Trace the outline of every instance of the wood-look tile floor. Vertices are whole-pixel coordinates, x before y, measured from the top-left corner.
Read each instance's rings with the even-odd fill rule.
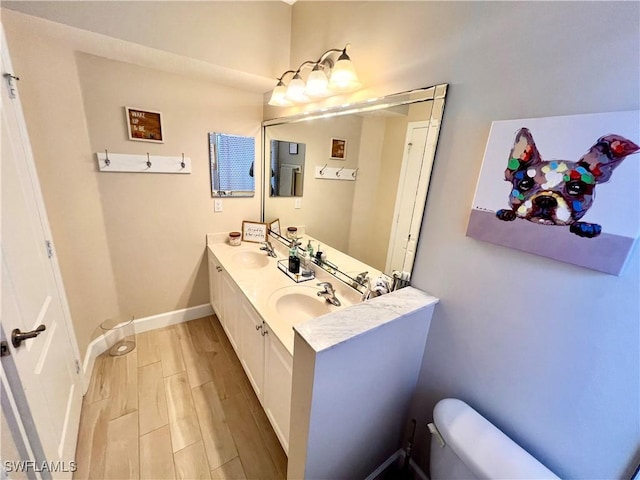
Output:
[[[88,391],[83,402],[76,458],[78,469],[73,478],[115,479],[286,479],[287,458],[233,350],[216,317],[212,316],[136,335],[136,349],[123,357],[111,357],[106,353],[97,358]]]

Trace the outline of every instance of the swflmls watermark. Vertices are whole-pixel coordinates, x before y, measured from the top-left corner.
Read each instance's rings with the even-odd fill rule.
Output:
[[[73,461],[44,461],[40,462],[28,460],[29,461],[4,461],[3,465],[6,472],[19,472],[23,473],[28,472],[34,472],[38,473],[47,472],[58,472],[62,473],[67,472],[76,472],[77,468],[77,462]]]

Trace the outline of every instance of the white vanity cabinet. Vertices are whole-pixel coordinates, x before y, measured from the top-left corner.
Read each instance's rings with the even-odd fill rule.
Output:
[[[222,306],[222,324],[235,351],[238,352],[239,342],[239,324],[240,312],[239,305],[240,307],[241,294],[231,278],[227,272],[222,270],[220,280],[221,285],[220,292],[220,302]]]
[[[225,331],[234,350],[238,351],[238,319],[239,315],[238,300],[241,294],[228,274],[223,268],[213,253],[208,253],[209,292],[211,305]]]
[[[210,301],[240,361],[255,392],[265,411],[284,450],[288,453],[293,357],[253,306],[210,249],[208,255]]]
[[[241,312],[239,324],[240,329],[241,349],[242,354],[240,358],[241,363],[249,379],[260,402],[263,403],[263,396],[265,361],[264,363],[265,345],[264,337],[267,328],[262,319],[247,302],[243,302],[241,306]]]
[[[209,292],[210,302],[215,314],[222,323],[221,295],[220,291],[221,287],[221,274],[223,270],[220,263],[209,250],[208,257]]]
[[[285,451],[288,452],[291,406],[292,376],[293,358],[279,340],[269,331],[265,336],[265,367],[264,400],[263,405],[266,413]]]

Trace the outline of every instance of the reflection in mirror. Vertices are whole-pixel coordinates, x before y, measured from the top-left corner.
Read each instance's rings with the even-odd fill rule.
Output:
[[[291,199],[265,196],[263,216],[267,221],[278,217],[282,225],[296,225],[323,244],[390,276],[395,272],[411,272],[418,240],[444,107],[447,84],[389,96],[322,112],[270,120],[263,123],[264,146],[269,146],[274,139],[285,138],[306,146],[306,163],[304,167],[304,202],[295,204]],[[316,178],[315,170],[325,166],[357,170],[356,181],[341,181],[324,177]],[[350,145],[343,160],[331,159],[331,141],[336,138],[345,140]],[[361,271],[350,272],[338,265],[343,272],[355,278]],[[264,151],[264,161],[270,161],[270,151]]]
[[[255,189],[254,169],[255,153],[255,138],[225,134],[216,132],[209,132],[210,167],[212,196],[217,197],[221,196],[236,197],[254,197]]]
[[[275,197],[301,197],[303,192],[305,157],[306,144],[275,140],[271,140],[270,145],[271,183],[270,181],[270,196]]]

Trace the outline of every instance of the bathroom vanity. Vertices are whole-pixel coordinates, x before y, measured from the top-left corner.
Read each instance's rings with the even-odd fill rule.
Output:
[[[287,257],[286,247],[277,241],[273,242],[277,257],[272,257],[260,249],[260,243],[242,242],[240,246],[229,246],[226,234],[207,236],[210,298],[212,306],[252,385],[285,451],[288,453],[291,386],[294,343],[294,325],[309,319],[344,308],[360,301],[360,293],[316,267],[316,278],[307,282],[296,283],[277,268],[277,261]],[[341,303],[340,308],[330,304],[317,296],[319,282],[331,282]]]
[[[276,240],[272,241],[276,257],[269,256],[258,243],[242,242],[240,246],[229,246],[226,234],[207,235],[207,247],[211,303],[289,459],[289,478],[338,476],[367,474],[397,449],[407,408],[416,382],[433,310],[437,299],[411,287],[363,302],[359,291],[314,264],[315,279],[297,283],[278,268],[278,261],[288,257],[288,248]],[[320,282],[331,282],[341,306],[333,305],[317,295]],[[325,462],[354,450],[354,446],[368,452],[365,458],[345,463]],[[341,258],[343,265],[349,259]]]

